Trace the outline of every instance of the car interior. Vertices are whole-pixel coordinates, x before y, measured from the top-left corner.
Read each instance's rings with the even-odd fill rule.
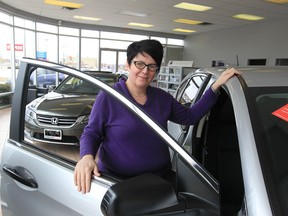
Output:
[[[186,151],[187,151],[219,182],[220,190],[221,215],[236,215],[241,208],[243,203],[244,195],[239,147],[234,112],[231,100],[225,89],[221,88],[219,93],[219,97],[216,103],[207,115],[200,120],[196,125],[188,127],[184,125],[175,125],[175,123],[168,123],[168,130],[172,135]],[[191,106],[191,100],[186,100],[187,96],[193,97],[192,91],[186,91],[185,88],[189,89],[189,84],[181,90],[176,98],[186,106]],[[172,152],[172,165],[175,167],[176,162],[175,157]],[[191,79],[195,85],[195,80]],[[197,88],[201,87],[197,84]],[[189,184],[193,187],[192,183]]]
[[[274,115],[277,110],[281,108],[283,112],[285,112],[283,106],[287,106],[288,102],[288,97],[287,93],[282,94],[264,94],[258,97],[257,97],[256,101],[258,114],[259,119],[263,128],[263,132],[260,136],[265,144],[266,148],[264,149],[266,162],[269,161],[270,171],[272,174],[274,183],[279,201],[285,209],[284,208],[284,212],[288,212],[287,202],[288,174],[287,176],[288,171],[287,154],[288,149],[287,142],[288,138],[287,123],[278,117]]]
[[[200,154],[196,152],[195,156],[200,159],[202,164],[220,183],[220,193],[223,215],[235,215],[241,207],[243,198],[243,187],[241,165],[237,133],[233,107],[230,99],[226,92],[222,88],[218,101],[209,114],[209,119],[204,126],[203,134],[204,134],[202,145],[197,150],[202,149]]]
[[[220,188],[221,215],[236,215],[241,208],[243,203],[244,195],[239,147],[234,112],[231,100],[225,89],[221,88],[219,93],[219,97],[216,103],[207,115],[200,120],[197,125],[191,126],[179,125],[169,122],[168,125],[168,130],[184,149],[189,152],[194,159],[195,159],[219,182]],[[192,89],[198,90],[202,85],[210,86],[212,81],[209,77],[203,76],[202,75],[198,77],[193,77],[184,85],[180,89],[176,96],[177,100],[186,106],[191,106],[191,102],[197,97]],[[172,166],[175,166],[175,157],[172,152]]]
[[[244,196],[244,191],[242,177],[241,165],[237,133],[233,107],[229,96],[223,88],[221,91],[218,100],[207,116],[204,117],[204,125],[202,121],[193,127],[193,134],[191,140],[192,155],[198,162],[202,164],[204,168],[210,172],[213,176],[219,182],[220,188],[221,215],[237,215],[237,213],[241,208]],[[201,131],[201,136],[198,135],[199,131]]]

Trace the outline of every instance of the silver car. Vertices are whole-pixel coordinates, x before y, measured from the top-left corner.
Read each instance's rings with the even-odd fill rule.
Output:
[[[287,205],[288,189],[287,175],[288,171],[287,143],[288,137],[287,109],[288,95],[288,67],[239,68],[242,74],[229,80],[219,91],[219,100],[207,115],[197,124],[193,126],[178,125],[170,122],[168,131],[164,130],[129,100],[108,85],[81,72],[58,64],[31,59],[23,59],[19,70],[12,108],[9,138],[4,145],[1,163],[1,202],[3,216],[12,215],[105,215],[180,215],[201,215],[205,216],[222,215],[254,216],[277,215],[288,215]],[[63,146],[57,151],[48,144],[30,144],[24,140],[24,124],[29,75],[34,67],[42,67],[89,81],[115,97],[131,111],[131,115],[137,115],[140,121],[145,121],[153,131],[165,140],[171,151],[171,159],[176,175],[176,188],[169,182],[155,175],[148,173],[124,180],[103,174],[99,177],[93,177],[90,193],[84,195],[78,192],[73,182],[73,172],[77,160],[69,154],[70,146]],[[176,99],[189,107],[199,99],[203,93],[217,78],[225,68],[210,68],[190,74],[186,77],[175,95]]]

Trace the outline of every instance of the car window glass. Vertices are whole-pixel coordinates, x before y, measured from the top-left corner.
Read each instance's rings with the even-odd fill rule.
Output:
[[[30,81],[29,83],[30,85],[34,85],[38,87],[49,88],[50,85],[56,86],[65,78],[64,74],[59,73],[54,71],[42,68],[36,68],[33,72],[30,77]]]
[[[78,130],[77,132],[73,129],[77,124],[84,123],[90,114],[80,116],[74,111],[83,105],[82,103],[75,98],[69,100],[65,98],[69,91],[68,84],[61,83],[58,87],[62,86],[63,94],[56,91],[57,88],[48,93],[48,91],[43,93],[42,89],[39,85],[35,87],[29,86],[27,98],[28,97],[25,114],[24,141],[47,152],[75,161],[79,160],[79,148],[77,144],[78,142]],[[54,75],[57,73],[49,70],[50,74]],[[37,71],[44,71],[45,69],[38,68]],[[73,79],[69,79],[71,85]],[[93,95],[94,99],[95,95]]]
[[[273,169],[274,175],[279,177],[287,174],[288,164],[288,159],[286,155],[288,148],[287,144],[288,134],[288,93],[266,93],[259,96],[255,98],[259,116],[261,122],[262,136],[265,146],[269,149],[268,151],[270,156],[272,169]]]
[[[190,107],[192,103],[200,88],[207,76],[205,75],[194,75],[192,74],[191,78],[187,79],[187,80],[182,82],[178,90],[177,89],[176,99],[182,104],[187,107]],[[182,130],[185,134],[188,131],[189,127],[188,125],[181,125]],[[186,149],[191,147],[184,146]]]
[[[178,96],[177,100],[181,102],[183,104],[191,104],[198,91],[206,76],[200,76],[196,75],[191,78],[192,79],[187,80],[187,82],[182,84],[179,90],[180,94],[178,94]]]
[[[259,148],[261,148],[261,152],[265,152],[263,159],[264,163],[269,165],[269,169],[266,169],[267,165],[263,165],[263,169],[266,174],[266,178],[269,178],[269,183],[268,185],[270,190],[277,190],[273,193],[277,196],[279,203],[284,211],[283,215],[287,215],[288,211],[287,206],[287,199],[288,195],[287,192],[288,178],[287,180],[288,172],[288,156],[287,158],[288,147],[287,143],[288,137],[288,91],[287,87],[276,87],[263,89],[259,88],[251,88],[251,91],[256,103],[256,112],[254,124],[254,130],[258,132],[260,139],[258,143]]]
[[[75,93],[86,94],[94,94],[94,95],[99,93],[99,88],[96,86],[91,84],[90,82],[79,79],[80,78],[72,77],[70,76],[61,83],[54,91],[58,93],[75,94]]]
[[[99,76],[98,78],[102,81],[111,86],[115,83],[115,79],[114,79],[110,77],[103,77]]]
[[[91,89],[99,88],[87,81],[83,80],[78,77],[69,76],[63,74],[66,78],[53,90],[50,92],[43,93],[40,87],[30,86],[28,89],[27,104],[25,108],[25,116],[24,139],[25,142],[52,154],[74,161],[79,161],[79,141],[84,128],[88,122],[90,113],[94,102],[97,97],[98,91],[92,93]],[[186,94],[191,94],[190,86],[195,84],[195,88],[199,88],[204,78],[196,77],[189,81],[188,89]],[[100,80],[112,85],[111,79],[117,82],[117,77],[108,77],[114,74],[110,73],[104,76],[96,74],[92,75],[100,78]],[[46,69],[36,68],[41,71]],[[196,90],[191,92],[196,95]],[[190,101],[193,97],[189,97]],[[50,68],[50,72],[53,73],[53,72]]]
[[[58,86],[51,91],[47,90],[43,91],[43,85],[29,85],[27,97],[27,104],[25,110],[25,121],[24,138],[25,142],[30,144],[45,151],[65,158],[74,161],[79,161],[79,140],[84,128],[88,122],[89,116],[94,102],[100,89],[95,85],[87,81],[69,75],[69,76],[62,74],[63,78],[66,77]],[[118,80],[116,74],[97,74],[91,75],[97,78],[111,86]],[[42,77],[44,73],[55,76],[58,72],[42,68],[38,68],[29,76],[35,78],[35,74]],[[39,77],[35,79],[39,81]]]

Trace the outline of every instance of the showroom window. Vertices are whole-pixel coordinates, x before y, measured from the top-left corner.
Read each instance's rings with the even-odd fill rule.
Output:
[[[0,18],[1,22],[9,24],[12,24],[12,19],[13,17],[7,14],[0,11]]]
[[[79,39],[78,37],[66,36],[59,36],[59,60],[60,64],[63,64],[71,67],[78,68],[79,68]]]
[[[37,31],[36,37],[37,35],[36,39],[37,43],[36,56],[37,59],[45,60],[54,62],[58,62],[58,40],[57,35],[53,34],[38,32]]]
[[[14,17],[14,24],[15,26],[22,27],[28,29],[35,30],[35,23],[36,22],[32,21],[18,17]]]
[[[20,61],[22,57],[28,57],[35,58],[35,32],[27,30],[20,28],[15,28],[15,45],[14,47],[15,55],[16,69],[16,74],[18,69]]]
[[[14,75],[11,68],[15,64],[12,64],[12,51],[14,50],[12,38],[12,27],[8,25],[0,23],[1,36],[0,45],[0,108],[5,107],[11,104],[12,98],[12,89],[13,79]]]
[[[57,26],[47,24],[43,23],[41,23],[37,22],[36,25],[36,30],[39,31],[47,32],[52,33],[56,33],[54,34],[58,33],[58,29]]]
[[[99,63],[98,65],[99,59],[99,52],[96,51],[99,50],[99,39],[89,38],[81,38],[81,63],[80,61],[81,66],[81,70],[98,70],[99,68]]]
[[[93,26],[88,30],[86,25],[83,30],[80,23],[73,27],[61,26],[55,20],[55,25],[50,23],[40,22],[31,17],[31,19],[24,18],[18,13],[16,17],[5,12],[0,11],[0,31],[2,31],[0,45],[0,65],[1,69],[0,76],[0,85],[8,85],[0,89],[0,107],[4,100],[1,99],[3,95],[11,98],[5,101],[10,101],[13,94],[14,86],[20,61],[22,57],[38,58],[42,60],[56,62],[80,69],[87,70],[100,70],[104,64],[112,64],[115,71],[124,71],[125,67],[126,57],[125,53],[127,48],[131,42],[150,38],[159,40],[163,45],[165,49],[169,46],[183,47],[185,40],[162,37],[154,35],[152,37],[149,32],[143,31],[143,34],[132,34],[110,31],[102,31],[98,30]],[[113,62],[108,62],[105,55],[111,51],[114,57]]]
[[[151,39],[157,40],[163,44],[166,44],[167,43],[167,39],[162,37],[157,37],[151,36]]]
[[[96,31],[92,30],[82,29],[81,32],[81,36],[84,37],[99,38],[100,33],[98,32],[100,31]]]
[[[173,45],[184,46],[184,40],[179,39],[175,39],[169,38],[167,40],[167,44],[169,45]]]
[[[59,34],[65,35],[78,36],[79,36],[79,29],[71,28],[63,27],[59,27]]]
[[[128,34],[122,33],[106,32],[101,32],[101,38],[110,39],[120,40],[133,41],[137,41],[141,40],[148,39],[148,36],[142,35]]]

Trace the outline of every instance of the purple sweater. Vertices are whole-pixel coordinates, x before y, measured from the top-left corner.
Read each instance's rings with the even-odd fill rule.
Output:
[[[96,156],[97,150],[99,158],[98,164],[100,172],[117,175],[123,177],[129,177],[141,174],[147,172],[152,172],[159,175],[164,174],[170,166],[170,156],[168,148],[164,141],[160,138],[144,123],[123,105],[117,100],[103,92],[101,92],[97,97],[90,114],[89,121],[82,134],[80,142],[80,157],[89,154]],[[147,89],[147,102],[143,105],[138,104],[148,115],[164,128],[167,129],[167,121],[169,120],[184,125],[190,125],[194,124],[202,118],[210,109],[215,103],[218,95],[209,88],[199,101],[195,105],[188,109],[183,106],[168,93],[158,88],[149,86]],[[120,92],[136,103],[127,88],[124,79],[115,84],[115,88]]]

